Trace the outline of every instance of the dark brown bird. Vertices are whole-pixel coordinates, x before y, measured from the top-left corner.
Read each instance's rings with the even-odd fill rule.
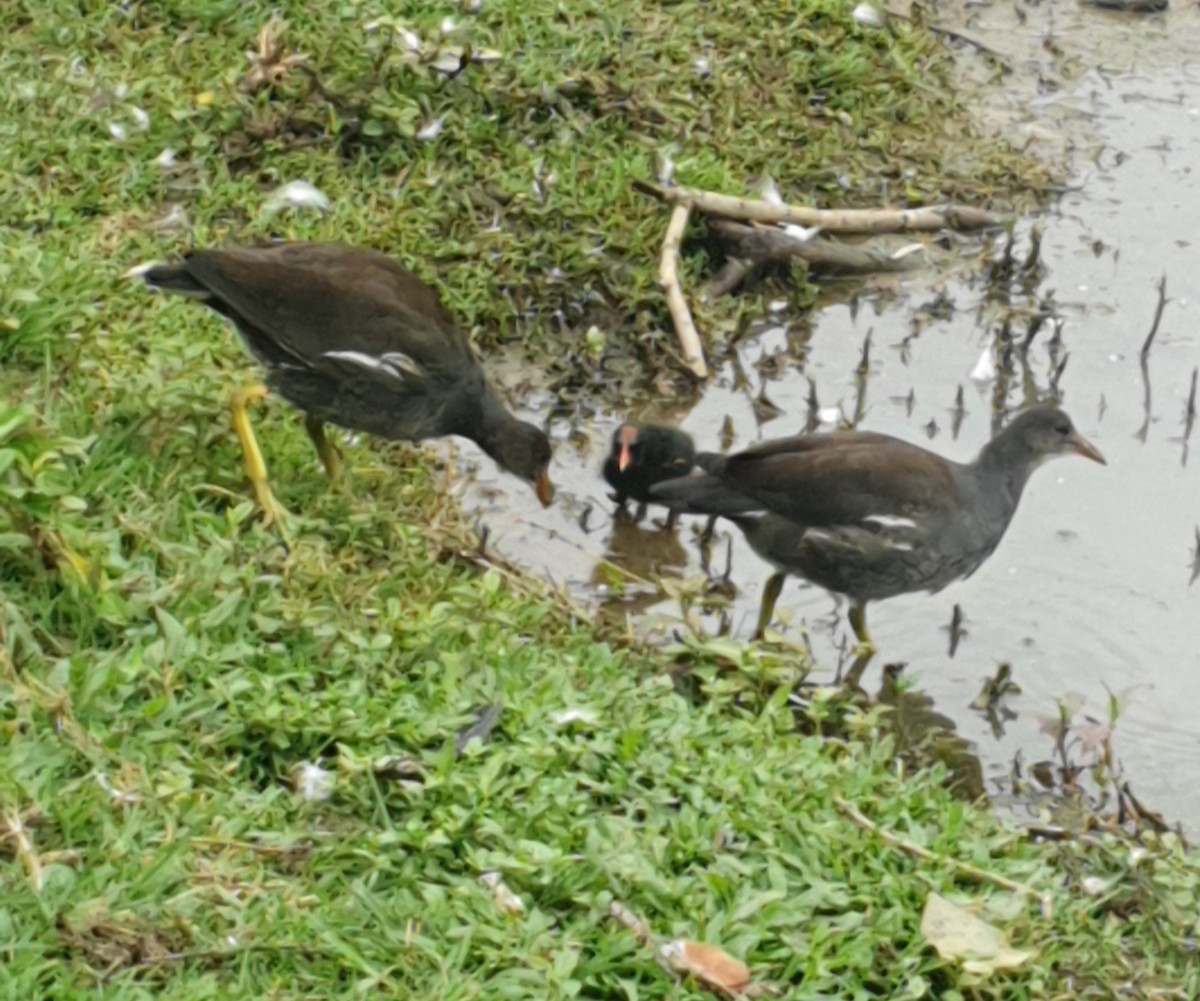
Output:
[[[879,433],[851,432],[805,435],[765,442],[724,460],[708,474],[673,480],[653,487],[653,495],[690,513],[724,516],[739,526],[752,548],[776,568],[765,588],[755,635],[762,636],[769,623],[786,575],[795,574],[851,599],[851,627],[866,650],[872,647],[865,620],[865,604],[920,589],[935,593],[955,580],[970,576],[997,548],[1016,510],[1024,487],[1033,470],[1051,457],[1072,452],[1104,464],[1104,458],[1074,427],[1067,414],[1053,405],[1037,405],[1018,415],[984,447],[974,462],[961,465],[904,441]]]
[[[268,386],[305,413],[307,430],[331,479],[338,477],[341,458],[323,434],[325,422],[387,439],[417,441],[455,434],[473,440],[504,469],[534,484],[539,501],[549,505],[553,494],[547,471],[552,451],[545,432],[512,416],[493,390],[464,333],[428,285],[378,251],[340,245],[299,243],[191,252],[178,264],[152,266],[142,276],[152,288],[194,297],[233,322],[251,354],[266,368],[266,383],[237,390],[231,402],[234,426],[244,449],[246,469],[268,522],[283,515],[269,488],[265,466],[248,418],[247,404],[266,395]]]
[[[615,489],[614,499],[622,511],[630,499],[638,503],[635,520],[639,522],[645,517],[649,502],[665,503],[650,492],[657,484],[690,474],[695,468],[706,469],[721,458],[717,454],[696,451],[692,437],[680,429],[659,425],[637,425],[626,423],[619,426],[613,433],[610,453],[605,460],[602,471],[605,479]],[[671,509],[665,527],[673,528],[680,512]]]

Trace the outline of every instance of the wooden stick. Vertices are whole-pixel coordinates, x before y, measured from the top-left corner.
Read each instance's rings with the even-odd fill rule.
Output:
[[[734,257],[747,259],[755,264],[781,262],[797,257],[823,272],[842,274],[860,274],[909,271],[921,265],[915,254],[896,255],[888,250],[821,239],[801,240],[776,227],[753,226],[717,217],[710,222],[711,229],[724,240],[734,245]]]
[[[755,199],[742,198],[674,185],[659,185],[635,178],[632,183],[635,190],[676,206],[685,205],[705,213],[749,222],[772,223],[788,222],[808,227],[816,226],[827,232],[871,234],[911,230],[926,231],[948,228],[968,231],[997,227],[1002,224],[1001,218],[983,210],[952,204],[911,209],[853,209],[825,210],[802,206],[782,205]]]
[[[1049,918],[1052,913],[1052,899],[1049,893],[1040,893],[1030,886],[950,857],[939,856],[925,848],[903,839],[892,833],[881,828],[863,814],[854,806],[840,796],[834,796],[834,805],[857,826],[876,835],[886,843],[920,860],[944,864],[979,882],[988,883],[1006,890],[1031,896],[1038,900],[1044,917]]]
[[[708,370],[701,342],[679,282],[678,267],[680,245],[691,211],[691,206],[685,202],[675,202],[663,244],[659,272],[659,279],[676,331],[685,362],[696,377],[701,380],[708,379]]]

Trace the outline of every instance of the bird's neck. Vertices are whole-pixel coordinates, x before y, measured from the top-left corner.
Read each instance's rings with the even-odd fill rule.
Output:
[[[499,454],[505,440],[511,433],[516,420],[490,386],[485,381],[483,390],[472,408],[473,413],[462,415],[461,426],[465,429],[459,432],[472,439],[493,459],[499,461]]]
[[[975,464],[978,476],[985,493],[993,492],[1001,496],[1015,507],[1035,466],[1014,442],[1001,433],[985,446]]]

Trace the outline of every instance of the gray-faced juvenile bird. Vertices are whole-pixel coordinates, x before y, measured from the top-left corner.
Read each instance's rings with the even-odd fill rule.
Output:
[[[297,243],[191,252],[180,263],[154,266],[140,273],[152,288],[194,297],[233,322],[251,354],[266,368],[266,382],[237,390],[231,402],[234,428],[242,444],[246,470],[268,523],[283,514],[269,487],[265,465],[248,418],[247,405],[274,390],[306,414],[306,428],[331,479],[338,477],[341,459],[323,432],[325,422],[387,439],[417,441],[451,435],[472,439],[504,469],[535,485],[538,500],[549,505],[553,493],[547,472],[552,450],[545,432],[512,416],[488,382],[466,336],[428,285],[378,251],[341,245]]]
[[[622,511],[630,498],[638,503],[635,520],[639,522],[645,517],[649,502],[666,503],[662,498],[653,495],[652,490],[658,484],[690,474],[695,468],[706,469],[721,458],[717,454],[696,451],[692,437],[680,429],[659,425],[636,425],[625,422],[613,432],[611,450],[603,465],[603,476],[615,491],[614,499]],[[666,528],[673,528],[680,512],[673,508],[669,512]]]
[[[1016,511],[1025,484],[1035,468],[1054,456],[1074,453],[1104,464],[1103,456],[1076,430],[1067,414],[1055,406],[1042,404],[1018,414],[969,464],[955,463],[918,446],[883,434],[856,431],[804,435],[765,442],[724,459],[706,474],[672,480],[653,487],[651,494],[689,513],[724,516],[739,527],[754,551],[776,568],[764,590],[755,636],[765,633],[786,575],[794,574],[851,599],[850,623],[864,650],[873,649],[864,619],[866,603],[920,590],[939,591],[953,581],[970,576],[994,552]]]

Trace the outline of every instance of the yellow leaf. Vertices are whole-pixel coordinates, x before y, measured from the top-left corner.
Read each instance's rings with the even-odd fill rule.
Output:
[[[1011,947],[1003,933],[968,910],[932,892],[927,898],[921,921],[921,932],[935,948],[942,960],[961,960],[964,971],[980,976],[987,976],[999,970],[1013,970],[1024,965],[1036,954],[1036,950],[1019,950]]]
[[[213,91],[203,91],[195,95],[195,104],[200,107],[209,107],[214,103],[215,97]]]

